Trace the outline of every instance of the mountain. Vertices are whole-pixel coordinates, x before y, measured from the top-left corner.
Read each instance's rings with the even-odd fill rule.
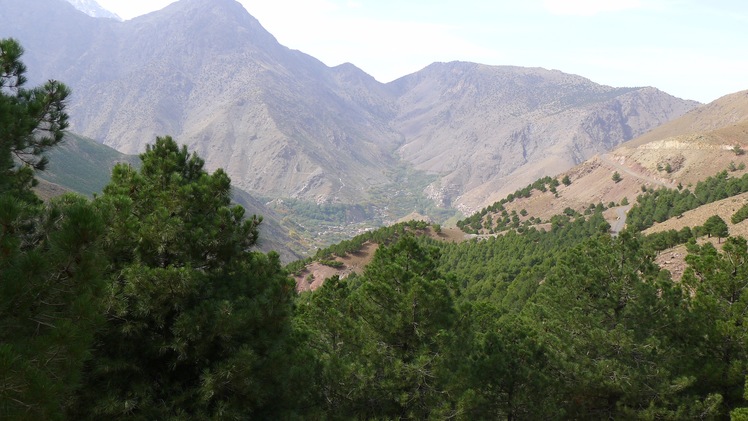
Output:
[[[118,15],[105,9],[94,0],[66,0],[77,9],[88,15],[92,17],[99,18],[105,18],[112,19],[120,21],[122,20]]]
[[[471,231],[478,227],[478,234],[489,234],[506,211],[508,215],[516,215],[521,223],[532,220],[537,229],[553,230],[552,217],[561,213],[589,213],[591,203],[608,207],[604,214],[614,233],[628,227],[637,230],[644,228],[645,235],[668,231],[677,232],[705,225],[706,221],[715,214],[727,222],[730,236],[748,236],[748,223],[732,218],[748,201],[748,195],[745,191],[745,179],[748,174],[748,155],[744,152],[748,146],[748,91],[742,91],[719,98],[616,148],[610,152],[598,155],[558,176],[557,180],[568,179],[569,185],[559,184],[555,191],[534,189],[528,197],[516,198],[500,207],[493,205],[470,217],[465,226]],[[685,258],[690,252],[685,245],[676,243],[659,250],[656,263],[671,273],[675,281],[680,280],[687,266]],[[694,203],[686,204],[675,194],[661,195],[652,201],[653,192],[663,188],[677,191]],[[640,196],[650,198],[644,207],[638,200]],[[728,184],[733,180],[743,180],[728,188],[719,186]],[[621,181],[614,181],[612,175],[617,172]],[[668,234],[663,237],[672,242],[674,235]],[[633,204],[640,204],[635,211],[631,211]],[[714,200],[706,200],[707,196],[714,196]],[[719,247],[719,238],[713,241]]]
[[[688,135],[696,133],[710,132],[716,130],[728,129],[748,121],[748,91],[741,91],[724,96],[704,106],[695,109],[682,117],[661,126],[640,137],[634,142],[627,143],[626,147],[633,147],[653,141],[671,137]]]
[[[399,153],[421,170],[442,174],[441,179],[429,187],[431,197],[447,205],[455,204],[468,214],[543,176],[556,174],[577,164],[596,154],[608,150],[692,109],[697,103],[678,99],[652,88],[614,88],[596,84],[582,77],[538,68],[502,67],[465,63],[436,63],[417,73],[392,82],[398,93],[401,110],[409,110],[398,115],[396,126],[406,140]]]
[[[0,37],[16,36],[26,48],[32,83],[52,77],[67,82],[75,92],[69,108],[73,130],[126,153],[138,153],[158,135],[169,134],[203,156],[210,168],[224,167],[236,186],[263,198],[290,198],[318,204],[371,204],[389,221],[422,209],[405,208],[401,199],[403,192],[427,197],[438,206],[471,212],[541,175],[555,174],[679,116],[699,104],[673,97],[653,88],[612,88],[558,71],[465,63],[438,63],[385,85],[349,63],[331,68],[311,56],[284,47],[234,0],[181,0],[159,11],[124,22],[87,17],[62,0],[38,0],[11,14],[15,0],[0,0]]]
[[[534,190],[530,197],[517,199],[505,205],[508,212],[525,210],[527,214],[545,221],[569,208],[582,213],[591,203],[619,204],[625,200],[632,204],[644,189],[676,188],[694,188],[698,183],[723,171],[727,171],[730,177],[740,177],[748,172],[748,155],[741,151],[748,149],[748,91],[741,91],[720,98],[706,105],[694,109],[681,117],[663,125],[606,153],[602,153],[559,175],[556,179],[569,178],[570,185],[559,185],[555,194],[550,191],[542,192]],[[605,214],[612,226],[627,219],[615,206]],[[481,225],[489,219],[496,221],[500,212],[483,211],[481,217]],[[689,226],[683,221],[676,221],[668,227]],[[611,177],[617,171],[622,180],[616,183]],[[733,213],[737,210],[734,202],[730,208]],[[709,210],[701,220],[713,214]]]
[[[392,166],[392,151],[400,137],[382,122],[386,107],[378,106],[382,101],[366,87],[374,79],[349,65],[334,71],[310,56],[283,47],[238,3],[231,0],[182,0],[160,11],[122,23],[112,22],[105,26],[101,20],[84,21],[78,16],[62,16],[55,22],[75,20],[75,29],[64,31],[76,47],[63,47],[56,66],[42,66],[45,74],[68,83],[76,93],[70,105],[71,129],[127,153],[139,152],[158,135],[170,134],[203,156],[212,168],[223,167],[238,187],[263,195],[298,197],[314,201],[324,201],[339,196],[349,201],[362,199],[361,186],[382,185],[388,180],[383,173]],[[32,56],[46,49],[38,34],[23,35],[25,25],[16,24],[15,32]],[[39,13],[46,8],[55,8],[57,1],[43,0],[35,4]],[[362,96],[354,95],[359,84]]]

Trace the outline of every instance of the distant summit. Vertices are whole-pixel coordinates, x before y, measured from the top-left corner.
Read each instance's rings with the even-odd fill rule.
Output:
[[[76,8],[81,11],[92,17],[114,19],[119,21],[123,20],[118,15],[105,9],[94,0],[66,0]]]

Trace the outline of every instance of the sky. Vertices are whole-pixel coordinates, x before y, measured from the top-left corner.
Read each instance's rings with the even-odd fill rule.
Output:
[[[597,83],[618,87],[653,86],[675,96],[707,103],[727,94],[748,89],[748,2],[741,0],[280,0],[238,0],[281,44],[313,56],[331,67],[349,61],[382,82],[388,82],[419,70],[434,62],[467,61],[491,65],[509,65],[555,69],[585,77]],[[164,7],[175,0],[96,0],[104,7],[127,20]]]

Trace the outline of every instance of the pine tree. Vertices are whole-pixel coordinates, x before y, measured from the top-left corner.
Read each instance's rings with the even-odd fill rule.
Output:
[[[323,413],[329,419],[428,419],[450,403],[445,400],[445,356],[451,338],[449,333],[456,319],[452,288],[436,268],[438,250],[421,244],[412,235],[406,235],[391,246],[380,247],[363,275],[347,280],[331,279],[311,295],[308,304],[301,306],[301,321],[312,329],[312,346],[319,351],[322,368],[321,384]]]
[[[721,242],[721,238],[729,236],[729,231],[728,227],[726,223],[722,218],[717,215],[713,215],[706,220],[703,226],[704,230],[708,235],[709,237],[714,236],[718,237],[718,242]]]
[[[103,220],[85,199],[73,196],[65,196],[44,207],[34,208],[27,204],[20,204],[9,196],[0,196],[0,413],[12,419],[59,419],[79,381],[83,362],[88,358],[94,331],[102,323],[100,299],[104,287],[102,269],[105,265],[97,240],[103,232]]]
[[[20,60],[23,50],[15,40],[0,40],[0,416],[4,419],[24,420],[61,419],[72,395],[79,384],[83,362],[88,358],[94,332],[102,323],[100,299],[104,284],[102,269],[105,265],[99,242],[104,226],[101,216],[85,199],[71,195],[61,197],[45,205],[33,194],[34,171],[43,169],[47,161],[41,154],[61,141],[67,118],[63,107],[68,91],[61,83],[51,81],[41,88],[25,89],[25,67]]]
[[[683,277],[683,283],[693,292],[693,309],[697,323],[691,324],[693,330],[698,332],[699,342],[692,347],[692,353],[700,359],[696,366],[698,391],[703,394],[718,393],[724,401],[723,416],[732,408],[743,406],[743,388],[745,384],[745,374],[748,370],[748,332],[745,327],[748,321],[748,244],[743,237],[728,237],[720,253],[710,242],[703,245],[689,244],[689,254],[686,259],[689,265]]]
[[[71,415],[76,418],[205,419],[213,417],[244,418],[249,414],[261,418],[284,418],[296,403],[289,395],[294,392],[293,333],[290,322],[294,285],[281,269],[278,254],[265,255],[251,250],[258,237],[259,217],[245,218],[243,208],[230,204],[230,180],[221,169],[208,175],[201,159],[167,137],[160,138],[141,155],[142,165],[139,171],[121,163],[114,169],[111,182],[95,203],[107,217],[105,249],[110,261],[111,286],[106,303],[107,326],[97,338],[99,345],[87,373],[87,382]]]
[[[374,403],[372,416],[378,416],[425,419],[441,400],[441,385],[437,375],[439,369],[442,341],[455,321],[455,311],[449,284],[435,268],[438,260],[438,249],[420,245],[413,236],[405,236],[393,245],[379,250],[363,275],[364,280],[353,298],[359,316],[371,329],[371,341],[364,352],[373,361],[378,361],[380,365],[374,374],[383,381],[373,382],[370,399]]]
[[[460,419],[504,419],[508,420],[531,419],[550,419],[559,418],[559,408],[546,398],[558,384],[549,374],[555,370],[549,350],[544,346],[533,323],[514,314],[508,314],[492,304],[480,302],[462,305],[460,309],[460,323],[455,329],[456,340],[452,352],[453,357],[450,361],[451,394],[459,398],[457,406]]]
[[[658,269],[653,263],[653,256],[643,249],[639,240],[623,233],[615,239],[599,237],[571,250],[560,258],[541,286],[533,302],[524,309],[524,314],[543,328],[544,343],[552,352],[551,357],[559,366],[556,377],[563,383],[550,398],[556,402],[556,406],[565,411],[565,417],[577,419],[631,419],[669,413],[677,408],[678,392],[691,383],[679,375],[678,365],[682,356],[677,340],[683,334],[676,328],[682,325],[683,312],[681,304],[686,298],[682,291],[666,277],[661,277]]]
[[[70,92],[64,84],[56,81],[50,81],[40,87],[26,89],[26,68],[21,59],[23,49],[18,42],[12,39],[1,39],[0,44],[0,194],[12,194],[23,197],[26,201],[35,201],[34,197],[30,192],[30,188],[36,183],[33,177],[33,170],[43,170],[49,160],[42,155],[45,151],[62,141],[68,117],[65,111],[65,101]]]

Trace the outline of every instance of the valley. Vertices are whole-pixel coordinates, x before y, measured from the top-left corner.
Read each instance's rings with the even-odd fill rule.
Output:
[[[707,104],[677,98],[653,87],[611,87],[560,70],[456,61],[437,62],[385,84],[350,63],[331,66],[282,44],[235,0],[178,0],[162,9],[124,21],[91,0],[35,0],[19,8],[17,0],[0,0],[0,419],[144,419],[394,419],[411,420],[748,419],[748,91],[731,92]]]
[[[0,15],[0,37],[14,36],[26,46],[32,84],[49,77],[66,81],[75,93],[70,99],[71,131],[128,154],[138,154],[158,136],[170,135],[202,156],[210,169],[222,168],[230,175],[233,185],[270,204],[289,203],[346,209],[347,217],[333,220],[300,218],[280,204],[277,209],[310,246],[323,247],[365,229],[374,229],[416,212],[446,225],[474,212],[538,178],[562,172],[693,109],[698,103],[673,97],[654,88],[614,88],[556,70],[510,66],[491,66],[459,61],[435,63],[389,83],[381,83],[350,63],[328,68],[313,57],[283,46],[234,0],[182,0],[152,14],[123,22],[86,16],[61,0],[36,0],[21,15]],[[0,0],[0,8],[12,10],[14,0]]]
[[[643,192],[659,189],[693,189],[698,183],[723,171],[731,177],[739,178],[748,173],[746,166],[748,158],[739,151],[748,146],[748,90],[728,95],[670,122],[651,132],[623,144],[609,152],[598,155],[567,171],[557,174],[553,189],[527,187],[528,194],[514,192],[511,200],[505,200],[502,211],[492,210],[497,203],[463,221],[463,230],[453,228],[441,229],[442,234],[429,233],[431,237],[459,243],[478,238],[486,239],[505,233],[507,228],[500,229],[493,223],[511,215],[516,217],[515,229],[521,225],[525,229],[550,230],[552,217],[564,213],[589,214],[589,210],[602,207],[602,215],[610,226],[611,233],[618,234],[625,229],[626,215]],[[642,233],[647,234],[702,225],[710,215],[718,215],[726,221],[746,202],[744,193],[687,211],[681,215],[654,225]],[[348,256],[335,258],[344,265],[337,269],[317,263],[311,264],[296,275],[297,288],[301,291],[321,286],[320,280],[335,275],[344,277],[354,272],[358,273],[373,256],[375,243],[368,246],[354,253],[354,264],[347,261]],[[657,262],[669,262],[667,268],[674,268],[674,278],[679,280],[682,275],[687,253],[682,245],[663,251],[659,255],[672,257]],[[729,225],[731,235],[748,236],[742,223]],[[612,179],[614,172],[622,176],[617,182]],[[558,181],[568,177],[568,184]]]

